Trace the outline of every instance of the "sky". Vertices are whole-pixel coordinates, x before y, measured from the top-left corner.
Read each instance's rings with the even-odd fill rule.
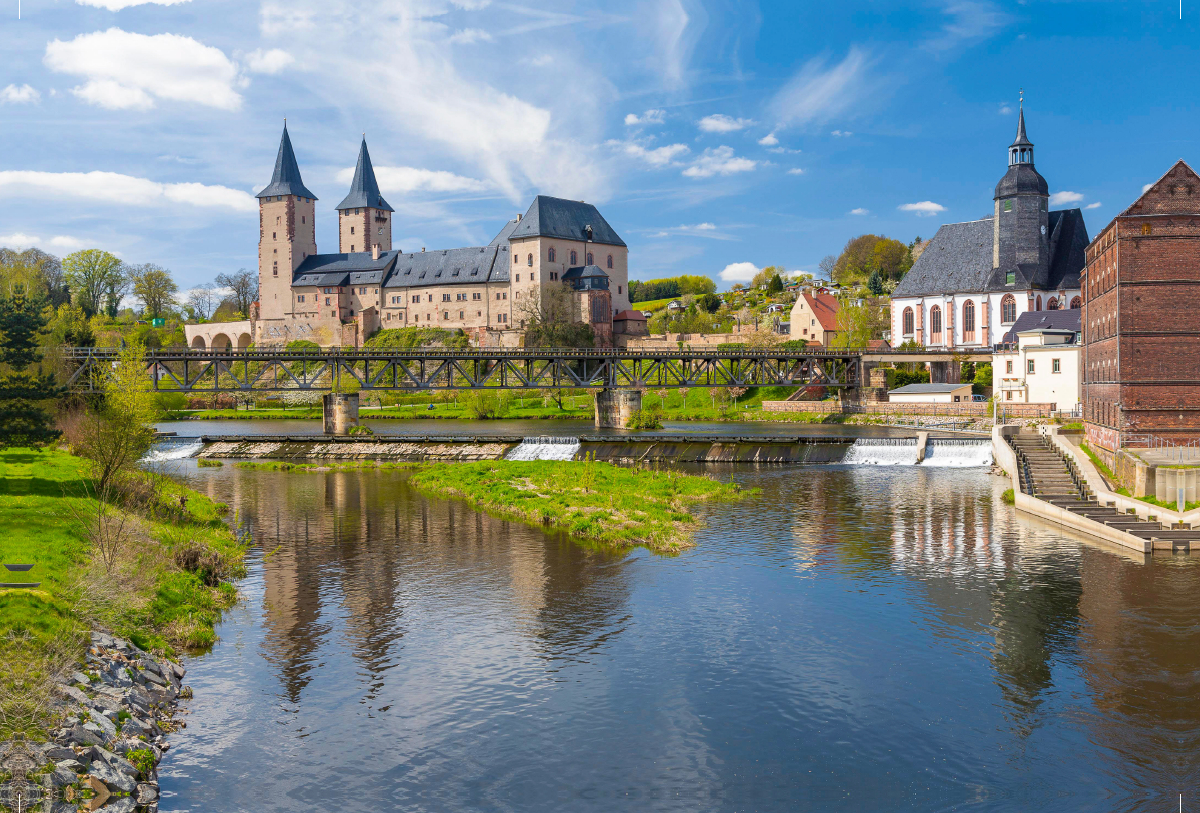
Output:
[[[184,289],[257,263],[257,194],[269,181],[285,117],[306,184],[318,197],[318,250],[337,249],[335,206],[345,196],[364,132],[383,192],[395,210],[394,245],[407,251],[485,244],[538,193],[591,201],[629,245],[633,279],[704,273],[727,287],[769,264],[808,273],[857,234],[872,232],[903,240],[931,236],[941,224],[986,217],[1015,132],[1021,90],[1038,169],[1050,184],[1053,208],[1081,207],[1093,235],[1180,158],[1199,163],[1200,1],[1176,0],[793,0],[354,0],[19,0],[0,0],[0,246],[40,248],[60,256],[82,248],[105,248],[130,263],[155,262],[171,270]]]

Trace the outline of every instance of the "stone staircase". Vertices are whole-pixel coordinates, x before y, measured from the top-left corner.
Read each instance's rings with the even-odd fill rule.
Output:
[[[1151,541],[1153,549],[1182,550],[1200,550],[1200,529],[1168,530],[1158,521],[1144,520],[1131,513],[1121,514],[1116,508],[1100,504],[1073,460],[1051,445],[1046,437],[1033,433],[1019,433],[1008,438],[1018,462],[1020,484],[1022,492],[1066,510],[1129,534],[1139,539]]]

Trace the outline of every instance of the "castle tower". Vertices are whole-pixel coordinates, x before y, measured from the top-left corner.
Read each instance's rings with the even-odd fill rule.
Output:
[[[263,320],[281,319],[293,313],[291,289],[293,273],[306,258],[316,253],[315,232],[315,196],[304,185],[285,124],[271,183],[256,196],[260,202],[259,297],[259,318]]]
[[[1035,170],[1033,144],[1027,137],[1022,104],[1016,137],[1008,149],[1008,170],[996,187],[994,197],[995,215],[994,220],[993,269],[1012,281],[1008,284],[1027,285],[1041,281],[1049,268],[1048,207],[1048,186],[1046,180]]]
[[[361,146],[356,169],[349,193],[343,201],[336,207],[339,213],[339,251],[343,253],[356,252],[372,252],[376,245],[380,253],[392,251],[392,208],[381,196],[364,137]]]

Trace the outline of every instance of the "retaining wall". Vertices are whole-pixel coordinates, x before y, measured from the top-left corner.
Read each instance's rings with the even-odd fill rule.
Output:
[[[763,401],[763,410],[767,412],[803,412],[821,414],[903,415],[988,418],[992,417],[992,405],[988,403],[927,404],[860,403],[832,401]],[[1012,418],[1048,418],[1055,409],[1054,404],[1004,404],[1003,412]]]

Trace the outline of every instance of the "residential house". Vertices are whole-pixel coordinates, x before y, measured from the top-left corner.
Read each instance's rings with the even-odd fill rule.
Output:
[[[839,303],[837,298],[831,295],[805,291],[797,299],[791,310],[789,335],[792,340],[800,340],[817,343],[828,347],[837,334]]]
[[[993,388],[1002,402],[1052,404],[1057,411],[1075,411],[1079,406],[1082,395],[1080,328],[1082,312],[1076,308],[1061,311],[1028,312],[1019,317],[993,355]]]

